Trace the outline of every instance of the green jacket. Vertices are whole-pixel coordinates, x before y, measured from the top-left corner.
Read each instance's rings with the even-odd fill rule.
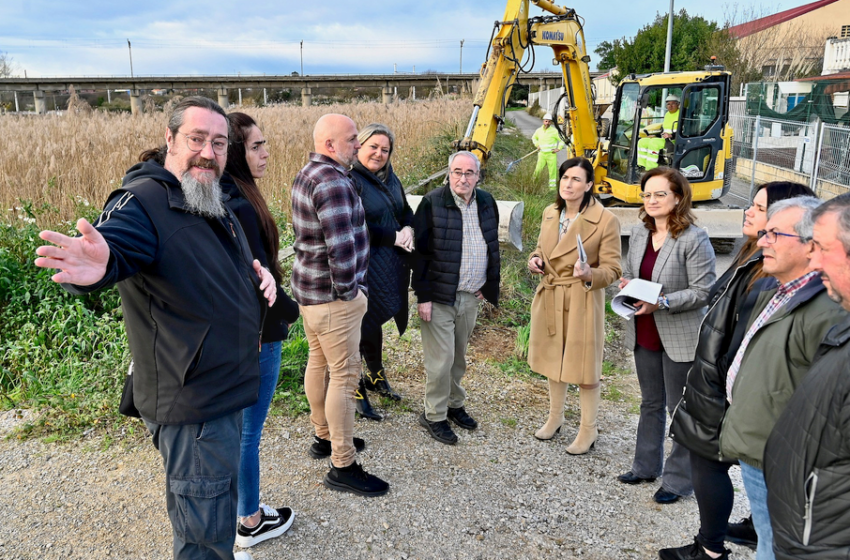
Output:
[[[736,459],[758,469],[763,469],[764,446],[770,433],[795,390],[807,373],[821,341],[830,328],[844,319],[846,312],[829,298],[820,277],[814,279],[799,291],[761,327],[750,341],[732,388],[732,402],[725,415],[720,434],[720,450],[723,459]],[[762,291],[750,316],[748,329],[766,306],[777,290],[773,287]]]
[[[551,124],[548,128],[540,127],[536,130],[532,138],[533,144],[541,150],[545,152],[547,151],[564,149],[565,145],[561,138],[555,125]]]

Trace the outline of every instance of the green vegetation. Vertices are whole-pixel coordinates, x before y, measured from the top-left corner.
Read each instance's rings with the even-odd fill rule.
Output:
[[[642,27],[632,39],[623,38],[612,41],[602,41],[595,51],[601,58],[598,64],[599,69],[617,68],[616,82],[631,73],[661,72],[664,68],[668,14],[658,14],[653,22]],[[700,16],[689,16],[686,10],[682,9],[673,19],[673,32],[671,54],[671,69],[679,71],[698,70],[708,63],[711,55],[716,54],[712,50],[714,34],[719,30],[718,23],[707,20]]]
[[[125,374],[130,360],[118,293],[115,288],[85,296],[72,296],[51,281],[52,272],[34,267],[35,250],[41,243],[38,225],[75,235],[73,222],[60,222],[58,209],[44,203],[41,207],[23,201],[0,221],[0,366],[0,409],[37,409],[35,419],[15,433],[18,438],[37,437],[47,441],[73,439],[93,429],[103,436],[104,446],[143,433],[137,422],[120,416],[117,407]],[[537,377],[525,362],[531,302],[537,281],[526,269],[527,255],[535,244],[543,209],[553,199],[543,179],[532,180],[533,157],[523,161],[506,174],[508,164],[533,150],[532,144],[509,123],[498,139],[484,177],[483,187],[500,200],[524,200],[523,252],[507,246],[503,251],[501,307],[482,317],[482,322],[515,329],[519,333],[516,354],[498,358],[497,366],[505,375],[530,379]],[[300,320],[292,326],[290,337],[283,345],[281,374],[271,413],[275,415],[301,415],[309,409],[302,385],[308,350]],[[445,166],[451,143],[463,132],[448,126],[421,151],[417,167],[405,180],[406,185]],[[78,197],[74,216],[93,220],[100,210]],[[285,225],[285,213],[276,210],[274,216],[281,226],[282,248],[291,245],[293,230]],[[410,412],[410,403],[379,399],[382,409]],[[507,417],[501,421],[508,426],[515,425],[516,420]],[[280,207],[280,201],[271,199],[272,208]],[[415,315],[411,317],[411,329],[418,324]],[[286,276],[292,262],[283,263]],[[408,333],[401,340],[411,342]]]

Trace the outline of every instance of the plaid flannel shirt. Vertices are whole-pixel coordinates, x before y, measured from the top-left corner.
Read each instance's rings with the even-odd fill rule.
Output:
[[[295,259],[291,279],[293,298],[301,305],[317,305],[337,300],[352,301],[357,295],[358,290],[368,293],[365,281],[369,255],[369,241],[362,204],[348,170],[334,160],[321,154],[311,153],[308,162],[295,178],[292,185],[292,218],[295,237]]]
[[[759,329],[783,306],[789,302],[798,291],[820,274],[814,271],[808,273],[801,277],[784,284],[779,285],[775,294],[750,327],[739,347],[732,364],[727,372],[726,391],[728,402],[732,403],[732,389],[740,368],[744,355],[749,343]]]
[[[479,220],[476,196],[476,190],[473,189],[472,196],[468,204],[458,195],[451,191],[452,196],[462,215],[463,223],[462,256],[457,290],[475,294],[485,283],[488,260],[487,246],[482,234]]]

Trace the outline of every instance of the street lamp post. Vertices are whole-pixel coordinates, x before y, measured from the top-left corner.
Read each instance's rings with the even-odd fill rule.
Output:
[[[133,69],[132,56],[131,43],[129,39],[127,39],[129,55],[130,66],[131,80],[133,77]]]
[[[303,67],[303,41],[304,40],[300,41],[300,46],[301,66],[301,76],[305,75],[304,74]]]
[[[462,74],[462,56],[464,41],[466,40],[462,39],[460,41],[460,69],[459,73]]]

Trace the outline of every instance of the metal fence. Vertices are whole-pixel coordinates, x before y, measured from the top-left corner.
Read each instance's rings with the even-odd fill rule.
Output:
[[[744,115],[732,110],[729,120],[734,130],[733,153],[737,160],[736,171],[737,179],[749,182],[751,190],[756,185],[771,181],[784,180],[807,184],[819,195],[827,198],[850,191],[850,129],[840,126],[827,125],[819,121],[804,123]]]

